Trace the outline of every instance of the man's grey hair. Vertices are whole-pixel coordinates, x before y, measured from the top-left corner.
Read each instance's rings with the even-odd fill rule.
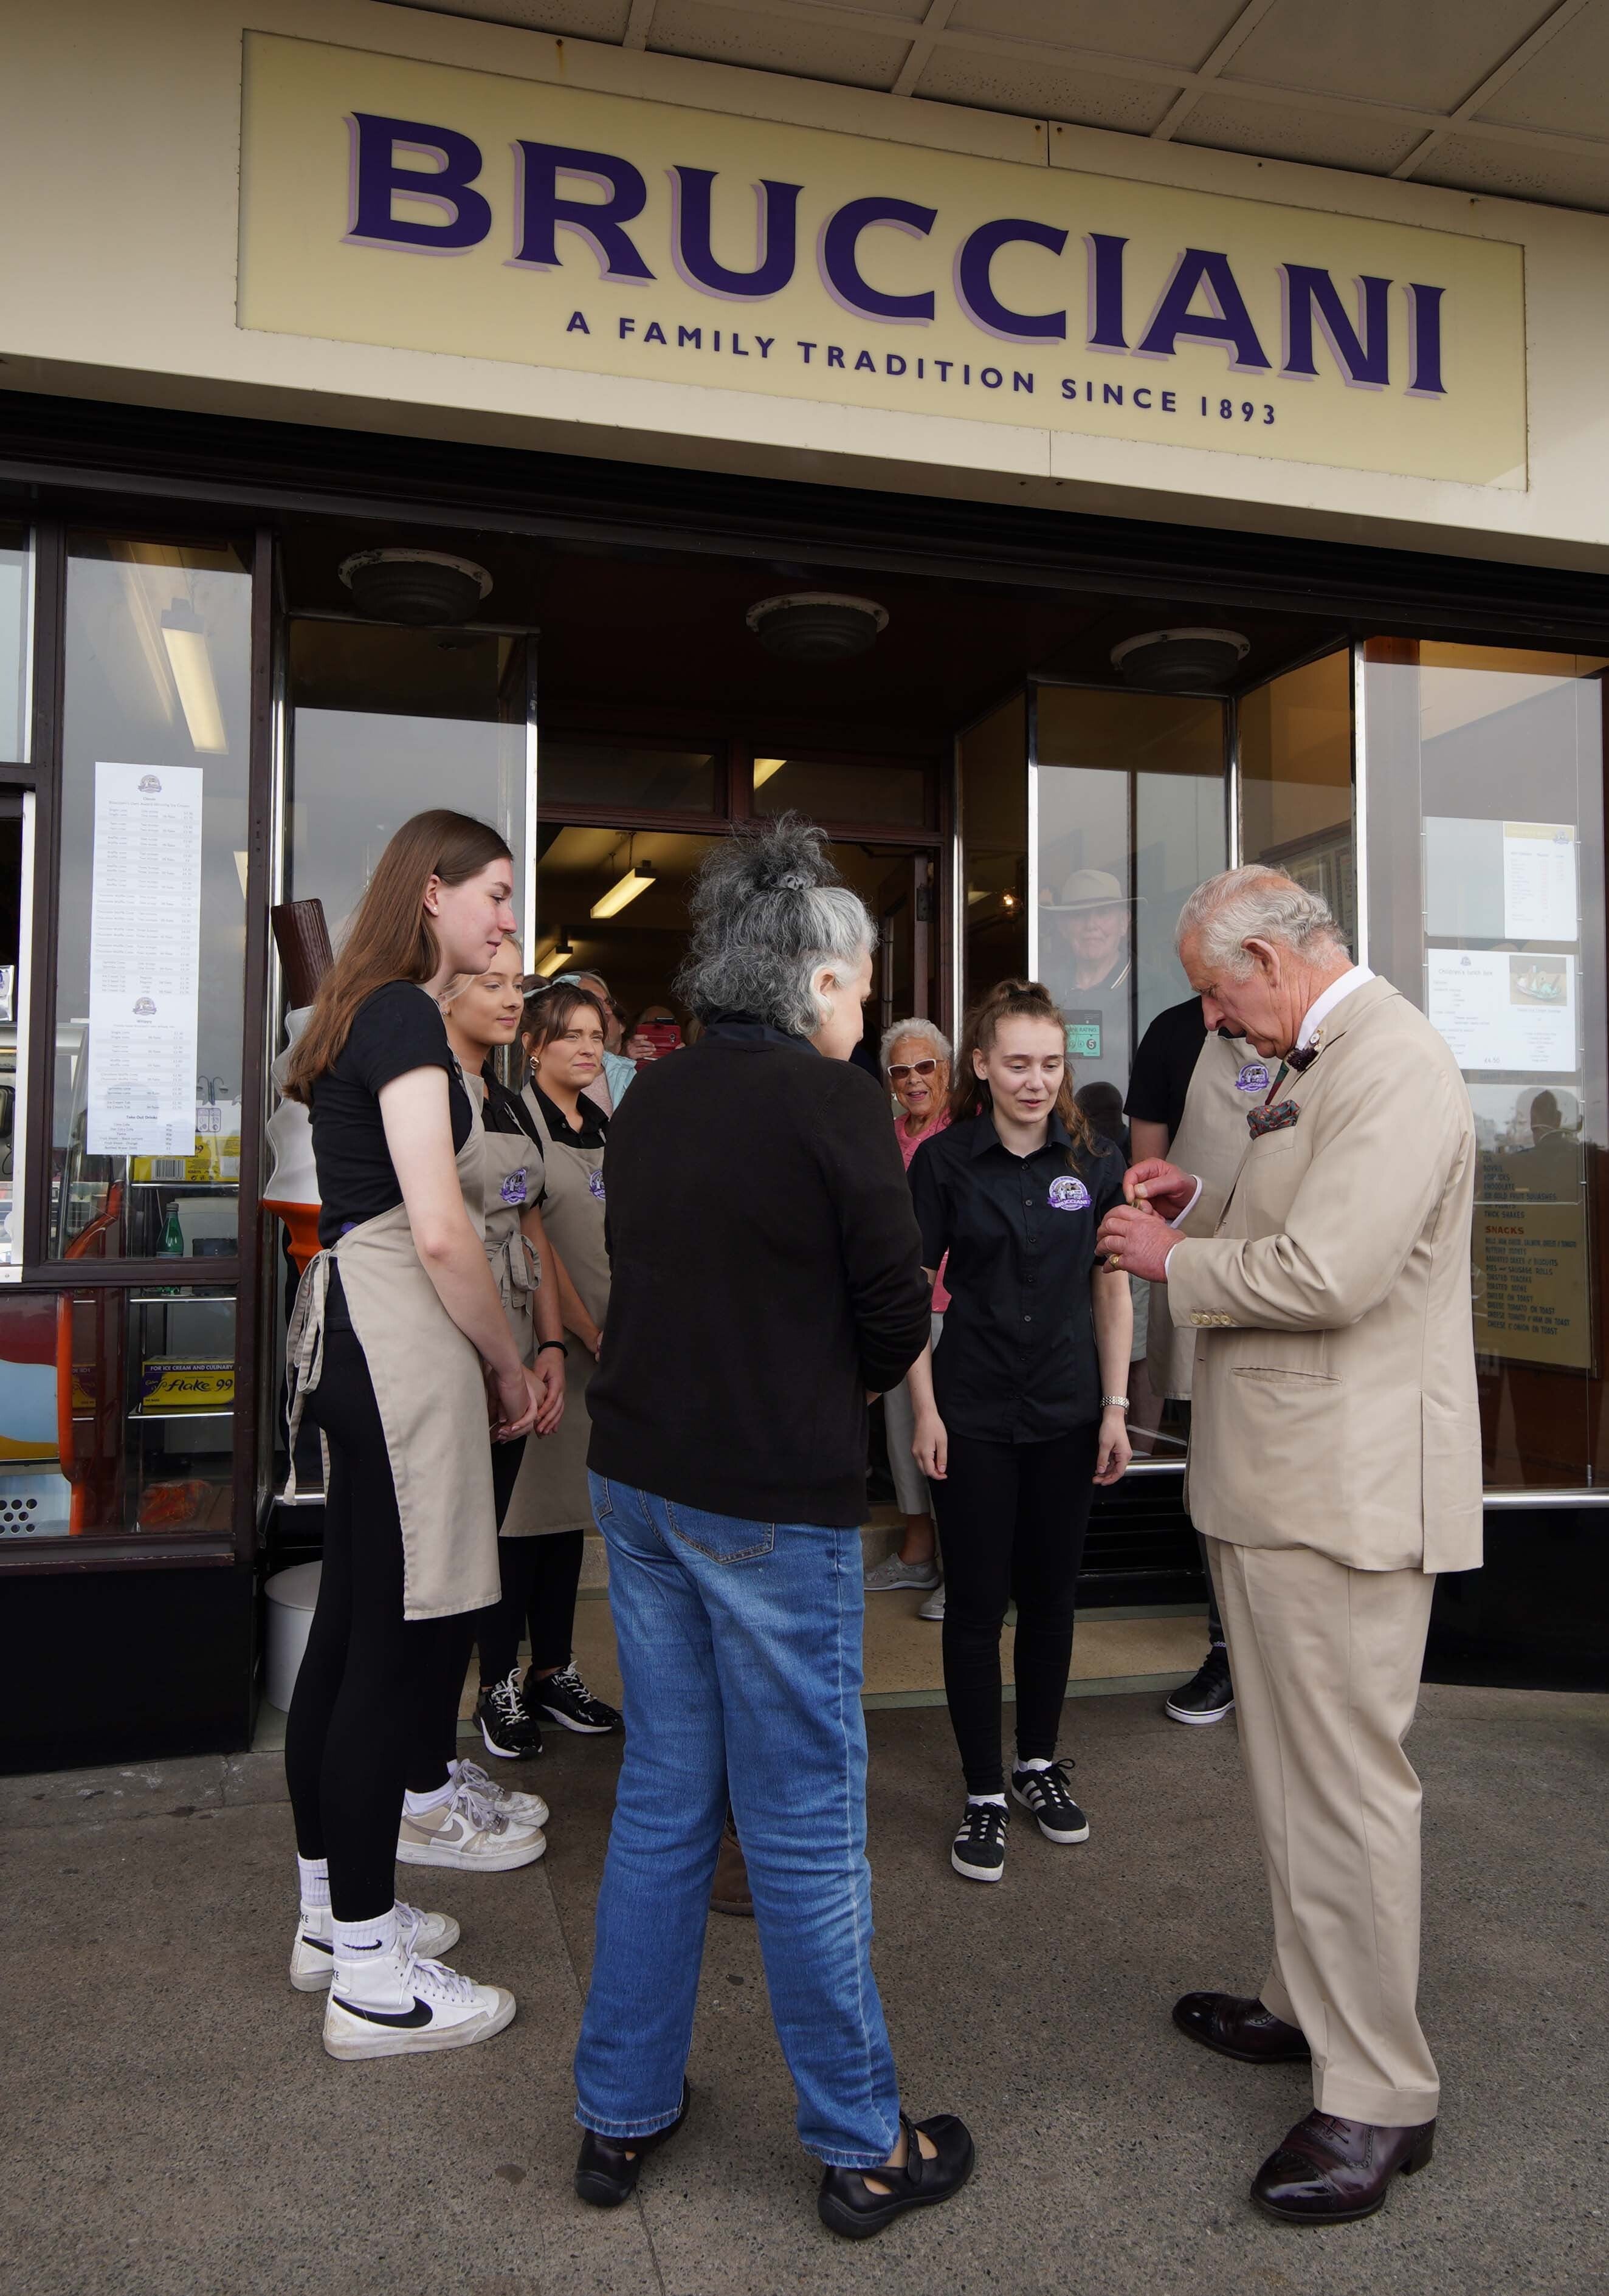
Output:
[[[1279,869],[1254,863],[1220,873],[1198,886],[1183,905],[1176,931],[1176,946],[1181,952],[1186,938],[1197,937],[1202,957],[1209,967],[1238,980],[1248,977],[1253,964],[1244,945],[1252,938],[1274,942],[1306,959],[1348,953],[1327,902]]]
[[[825,832],[795,814],[785,814],[762,828],[736,831],[710,853],[696,873],[688,898],[693,927],[688,955],[677,981],[679,993],[700,1020],[727,1011],[752,1014],[794,1036],[811,1037],[824,1019],[809,987],[812,973],[827,964],[849,978],[876,947],[877,928],[863,900],[841,879],[827,856]]]
[[[947,1063],[952,1060],[952,1047],[949,1040],[933,1022],[924,1018],[912,1018],[896,1022],[883,1032],[880,1048],[880,1062],[883,1077],[887,1078],[891,1061],[896,1046],[904,1039],[916,1039],[929,1046],[935,1056]]]

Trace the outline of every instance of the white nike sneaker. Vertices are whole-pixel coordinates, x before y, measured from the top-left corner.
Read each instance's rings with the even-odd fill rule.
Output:
[[[298,1991],[319,1990],[330,1986],[332,1966],[332,1917],[330,1906],[313,1907],[303,1905],[290,1961],[290,1983]],[[437,1958],[457,1944],[462,1931],[456,1919],[445,1914],[424,1911],[401,1901],[397,1902],[400,1941],[418,1956]]]
[[[459,1775],[448,1800],[430,1809],[414,1815],[403,1810],[396,1857],[400,1863],[486,1872],[509,1871],[536,1862],[544,1855],[547,1842],[541,1828],[509,1818],[472,1784]]]
[[[344,1961],[336,1965],[326,2005],[323,2037],[324,2050],[338,2060],[358,2060],[465,2046],[490,2038],[504,2030],[515,2016],[515,1997],[504,1988],[477,1984],[433,1960],[417,1958],[400,1943],[395,1950],[362,1962]]]
[[[462,1759],[454,1764],[454,1774],[457,1781],[468,1785],[517,1826],[544,1828],[551,1817],[548,1806],[539,1794],[505,1787],[488,1775],[481,1766],[472,1760]]]

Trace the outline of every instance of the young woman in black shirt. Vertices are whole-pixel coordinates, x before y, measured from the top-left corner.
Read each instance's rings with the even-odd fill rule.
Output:
[[[1092,1133],[1072,1099],[1063,1019],[1039,984],[1005,981],[968,1015],[956,1066],[950,1126],[919,1147],[909,1173],[930,1280],[948,1252],[950,1304],[940,1344],[913,1366],[914,1456],[933,1484],[948,1593],[942,1639],[947,1697],[963,1763],[968,1802],[951,1849],[951,1866],[966,1878],[994,1882],[1003,1876],[1007,1811],[1001,1754],[1000,1636],[1009,1603],[1015,1599],[1016,1759],[1011,1792],[1052,1841],[1076,1842],[1089,1833],[1055,1746],[1070,1669],[1077,1578],[1094,1486],[1119,1480],[1130,1458],[1123,1391],[1133,1322],[1128,1279],[1096,1267],[1094,1238],[1105,1209],[1122,1199],[1123,1157]]]
[[[514,2013],[511,1994],[456,1976],[432,1957],[457,1939],[456,1924],[396,1904],[393,1883],[419,1637],[456,1629],[456,1615],[495,1601],[498,1588],[488,1415],[494,1438],[516,1439],[534,1423],[540,1396],[515,1347],[475,1223],[485,1177],[480,1136],[435,997],[453,973],[486,968],[513,926],[512,857],[497,832],[460,814],[434,810],[407,821],[388,844],[291,1059],[286,1092],[308,1105],[321,1196],[320,1250],[302,1277],[287,1347],[296,1417],[304,1406],[324,1435],[330,1459],[321,1590],[287,1725],[286,1769],[297,1833],[301,1912],[290,1973],[300,1990],[328,1983],[324,2046],[335,2057],[357,2058],[463,2046],[502,2030]]]

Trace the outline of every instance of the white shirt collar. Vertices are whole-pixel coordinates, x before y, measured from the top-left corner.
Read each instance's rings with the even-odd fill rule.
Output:
[[[1375,977],[1367,965],[1354,965],[1325,990],[1308,1011],[1297,1037],[1295,1049],[1303,1050],[1312,1044],[1323,1021],[1343,999]]]

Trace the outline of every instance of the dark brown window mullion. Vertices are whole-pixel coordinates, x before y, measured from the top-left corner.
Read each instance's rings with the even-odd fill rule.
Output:
[[[269,1050],[269,912],[274,889],[275,673],[276,545],[273,529],[261,527],[255,535],[252,567],[251,628],[251,693],[240,1144],[232,1520],[236,1556],[244,1564],[254,1560],[257,1538],[257,1455],[259,1399],[264,1390],[261,1352],[271,1344],[263,1302],[273,1288],[264,1283],[265,1252],[259,1209]]]
[[[21,1259],[25,1269],[43,1275],[47,1257],[53,1154],[58,931],[60,909],[60,782],[62,753],[67,547],[65,528],[55,521],[35,527],[32,758],[36,777],[32,946],[28,953],[29,1048],[26,1091]]]

